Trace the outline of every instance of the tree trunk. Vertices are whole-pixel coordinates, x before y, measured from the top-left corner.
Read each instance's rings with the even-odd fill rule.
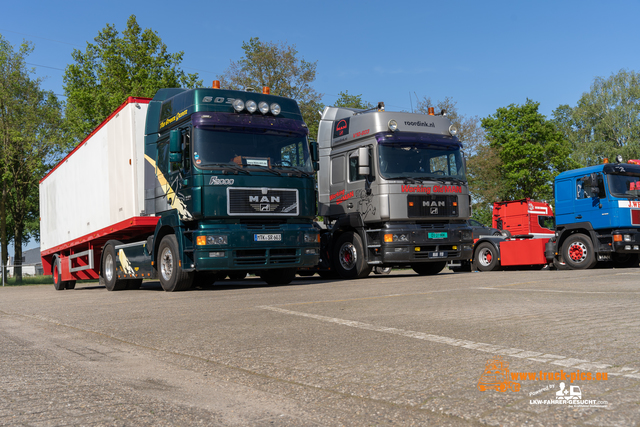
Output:
[[[15,229],[14,246],[14,276],[16,281],[16,285],[21,285],[23,277],[22,272],[22,255],[23,253],[22,248],[23,230],[21,226],[16,223]]]
[[[2,190],[0,200],[0,232],[1,260],[2,270],[1,272],[5,282],[7,278],[7,269],[6,267],[8,259],[8,244],[6,226],[6,202],[7,196],[6,185],[3,179],[2,184]]]

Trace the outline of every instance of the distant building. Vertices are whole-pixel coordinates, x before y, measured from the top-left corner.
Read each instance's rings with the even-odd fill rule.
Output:
[[[43,275],[44,273],[40,255],[40,247],[23,251],[22,264],[22,273],[23,277],[28,276]],[[7,268],[9,277],[14,277],[14,268],[17,263],[14,262],[14,257],[9,257],[9,260]]]

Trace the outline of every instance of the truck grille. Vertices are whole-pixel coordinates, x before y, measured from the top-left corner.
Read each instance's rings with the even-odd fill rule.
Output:
[[[458,205],[454,206],[455,202],[457,205],[457,196],[441,195],[407,195],[408,211],[408,218],[423,217],[458,217]]]
[[[255,267],[270,265],[280,265],[295,264],[299,262],[298,251],[295,249],[273,249],[269,250],[239,250],[235,251],[234,266]]]
[[[233,188],[227,187],[227,211],[228,215],[250,215],[273,216],[297,216],[299,213],[298,189],[292,189],[247,188]]]

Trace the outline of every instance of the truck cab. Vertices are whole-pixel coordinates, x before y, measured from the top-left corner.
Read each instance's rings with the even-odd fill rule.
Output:
[[[465,221],[470,218],[470,203],[462,145],[455,136],[456,131],[446,114],[430,115],[385,111],[383,102],[376,108],[369,110],[328,107],[323,112],[318,133],[319,155],[318,189],[319,193],[319,215],[323,216],[328,230],[324,236],[323,260],[327,268],[334,268],[342,278],[366,277],[373,267],[409,266],[420,274],[435,274],[443,269],[447,261],[468,258],[472,247],[472,233]]]
[[[638,265],[638,254],[640,254],[640,165],[620,162],[599,165],[561,173],[555,180],[556,224],[556,233],[559,261],[573,268],[591,268],[599,261],[612,261],[619,265]]]

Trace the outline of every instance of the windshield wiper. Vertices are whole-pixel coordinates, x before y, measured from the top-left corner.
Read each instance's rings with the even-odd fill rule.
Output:
[[[213,164],[208,164],[204,166],[206,167],[210,167],[219,168],[225,171],[230,170],[236,172],[236,173],[241,172],[245,174],[251,175],[252,174],[248,171],[234,164],[224,163],[211,163]]]
[[[447,182],[451,182],[460,184],[464,184],[467,182],[458,178],[450,177],[441,177],[433,176],[431,177],[421,177],[421,179],[431,180],[445,183]]]
[[[410,183],[413,184],[423,184],[423,182],[421,178],[415,178],[403,176],[399,176],[401,177],[397,177],[389,178],[395,180],[400,180],[400,179],[404,180],[404,184]]]
[[[250,167],[255,168],[261,168],[258,170],[265,171],[266,171],[279,176],[283,175],[279,172],[268,167],[259,165],[249,165]]]

